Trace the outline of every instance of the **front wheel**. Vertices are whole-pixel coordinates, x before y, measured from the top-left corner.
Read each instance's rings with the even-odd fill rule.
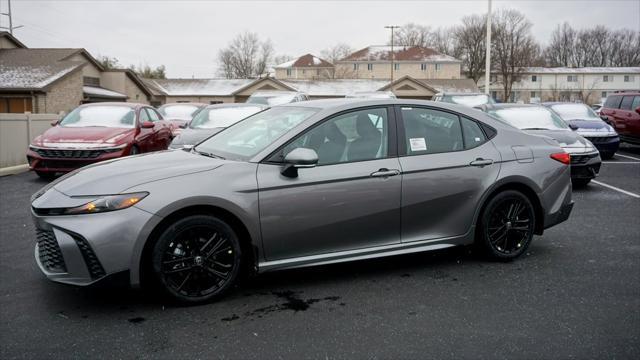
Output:
[[[193,215],[181,219],[169,226],[159,238],[153,249],[152,258],[153,273],[161,289],[172,298],[182,303],[197,303],[209,301],[222,295],[235,283],[241,268],[242,253],[238,237],[230,226],[216,217],[205,215]]]
[[[498,194],[489,200],[481,216],[477,244],[491,258],[501,260],[510,260],[519,257],[529,246],[533,237],[536,220],[534,207],[529,199],[519,191],[507,190]]]

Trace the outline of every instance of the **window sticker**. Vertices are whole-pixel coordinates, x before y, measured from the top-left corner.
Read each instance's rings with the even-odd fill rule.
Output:
[[[482,141],[481,140],[479,137],[475,137],[475,141],[478,142]]]
[[[410,143],[410,147],[411,151],[423,151],[427,150],[426,142],[424,138],[411,138],[409,139]]]

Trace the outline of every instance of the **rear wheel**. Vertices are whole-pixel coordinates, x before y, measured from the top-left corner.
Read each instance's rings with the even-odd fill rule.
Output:
[[[534,208],[530,200],[521,192],[513,190],[508,190],[500,193],[490,199],[481,216],[478,244],[490,258],[502,260],[509,260],[517,258],[526,251],[533,237],[536,221]]]
[[[35,171],[38,176],[42,179],[48,181],[55,179],[56,175],[56,173],[55,172],[51,172]]]
[[[129,155],[135,155],[140,153],[140,152],[139,148],[135,145],[134,145],[130,148]]]
[[[152,265],[153,273],[161,289],[173,299],[183,303],[197,303],[211,300],[222,295],[235,283],[240,271],[242,255],[238,237],[230,226],[216,217],[205,215],[192,215],[179,220],[168,227],[160,237],[154,247],[152,255]]]
[[[577,188],[583,187],[587,186],[591,179],[572,179],[572,185]]]

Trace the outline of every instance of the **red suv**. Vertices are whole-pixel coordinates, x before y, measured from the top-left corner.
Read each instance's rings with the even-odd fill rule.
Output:
[[[59,172],[67,172],[86,165],[100,161],[134,154],[167,149],[172,139],[171,128],[156,110],[147,105],[127,103],[95,103],[83,105],[75,109],[61,120],[52,124],[53,126],[31,142],[27,155],[29,166],[42,178],[51,179]]]
[[[640,145],[640,92],[618,92],[608,96],[603,106],[600,111],[601,118],[613,126],[620,137],[622,141]]]

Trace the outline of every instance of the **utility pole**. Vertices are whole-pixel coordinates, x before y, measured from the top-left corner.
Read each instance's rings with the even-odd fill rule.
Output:
[[[399,28],[400,28],[400,26],[392,25],[388,26],[383,27],[391,30],[391,67],[390,82],[393,82],[394,62],[394,29]]]
[[[492,0],[488,0],[488,9],[486,27],[486,52],[485,75],[485,94],[490,95],[490,82],[491,74],[490,70],[491,58],[490,60],[491,54],[491,20],[492,16],[491,11],[491,4]]]
[[[0,13],[0,15],[3,15],[8,17],[9,25],[8,27],[4,27],[0,26],[0,29],[7,29],[12,36],[13,34],[13,30],[16,29],[23,27],[23,25],[13,26],[12,18],[11,1],[12,0],[7,0],[8,5],[8,9],[6,13]]]

